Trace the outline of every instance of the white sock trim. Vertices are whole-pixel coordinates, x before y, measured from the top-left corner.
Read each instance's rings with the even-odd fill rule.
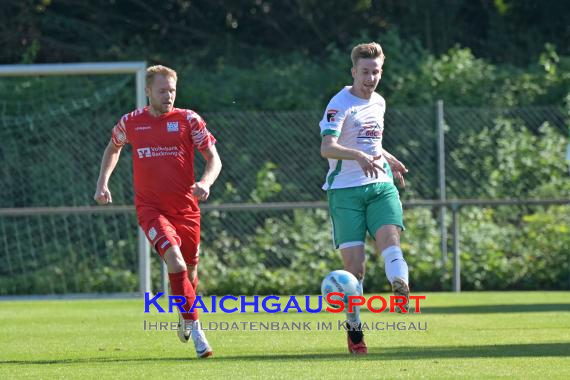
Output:
[[[382,255],[386,261],[387,260],[389,259],[391,260],[395,258],[400,258],[397,256],[402,256],[403,258],[403,254],[400,247],[395,245],[386,248],[382,251]]]
[[[353,241],[349,242],[346,242],[339,245],[339,249],[341,249],[353,247],[358,246],[363,246],[366,244],[362,241]]]

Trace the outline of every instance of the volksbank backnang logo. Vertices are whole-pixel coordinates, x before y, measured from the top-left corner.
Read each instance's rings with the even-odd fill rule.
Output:
[[[137,149],[138,157],[140,158],[142,158],[147,157],[145,158],[151,157],[151,151],[150,147],[146,147],[144,148],[139,148]]]
[[[162,157],[169,156],[176,156],[179,154],[179,150],[178,146],[154,146],[152,147],[145,147],[136,149],[139,159],[148,158]]]

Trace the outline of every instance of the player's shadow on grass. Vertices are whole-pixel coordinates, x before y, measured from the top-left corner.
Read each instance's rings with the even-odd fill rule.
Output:
[[[354,357],[363,360],[407,360],[469,358],[500,358],[523,357],[568,357],[570,352],[570,343],[541,343],[539,344],[517,344],[462,346],[396,347],[371,347],[368,356]],[[118,354],[113,357],[80,358],[74,359],[38,360],[0,360],[0,364],[35,365],[102,363],[168,362],[186,362],[195,358],[193,356],[183,357],[172,357],[168,358],[162,357],[134,358],[122,357]],[[352,356],[347,353],[335,351],[312,354],[279,354],[228,356],[214,356],[213,361],[276,361],[299,360],[334,360],[345,359]]]
[[[570,304],[557,303],[555,304],[519,304],[497,305],[477,305],[455,306],[422,306],[420,310],[422,314],[474,314],[497,313],[513,313],[536,312],[556,312],[565,311],[570,312]]]
[[[520,344],[465,346],[409,347],[387,347],[369,348],[368,355],[354,358],[365,360],[417,360],[426,359],[481,358],[522,357],[568,357],[570,350],[570,343],[543,343],[539,344]],[[345,359],[352,356],[347,353],[340,353],[336,352],[312,354],[270,355],[237,356],[224,358],[220,356],[219,360],[306,360],[314,359],[318,360]]]

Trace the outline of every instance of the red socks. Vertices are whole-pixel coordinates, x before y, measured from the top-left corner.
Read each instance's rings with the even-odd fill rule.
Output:
[[[193,320],[193,321],[198,319],[198,312],[196,308],[192,313],[188,313],[194,302],[196,297],[195,294],[195,288],[188,278],[187,270],[182,272],[174,273],[169,273],[170,285],[171,285],[172,295],[185,297],[186,302],[183,307],[186,312],[182,313],[182,317],[186,320]],[[197,284],[197,276],[193,282]]]

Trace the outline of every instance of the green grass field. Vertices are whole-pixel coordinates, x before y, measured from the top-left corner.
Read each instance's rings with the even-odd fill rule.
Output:
[[[420,322],[427,325],[426,331],[370,331],[365,334],[370,353],[364,357],[352,357],[347,352],[345,332],[337,329],[337,321],[345,317],[326,313],[200,314],[202,322],[310,322],[314,331],[208,331],[207,335],[216,356],[208,360],[196,360],[192,344],[180,344],[175,331],[143,331],[143,320],[168,322],[176,320],[174,314],[143,314],[143,300],[8,301],[0,302],[0,379],[25,377],[44,378],[190,378],[194,379],[231,378],[279,379],[284,378],[374,378],[411,377],[446,378],[467,377],[570,378],[570,292],[480,292],[459,294],[428,293],[420,314],[399,315],[363,313],[363,322]],[[333,321],[333,331],[315,331],[317,321]]]

